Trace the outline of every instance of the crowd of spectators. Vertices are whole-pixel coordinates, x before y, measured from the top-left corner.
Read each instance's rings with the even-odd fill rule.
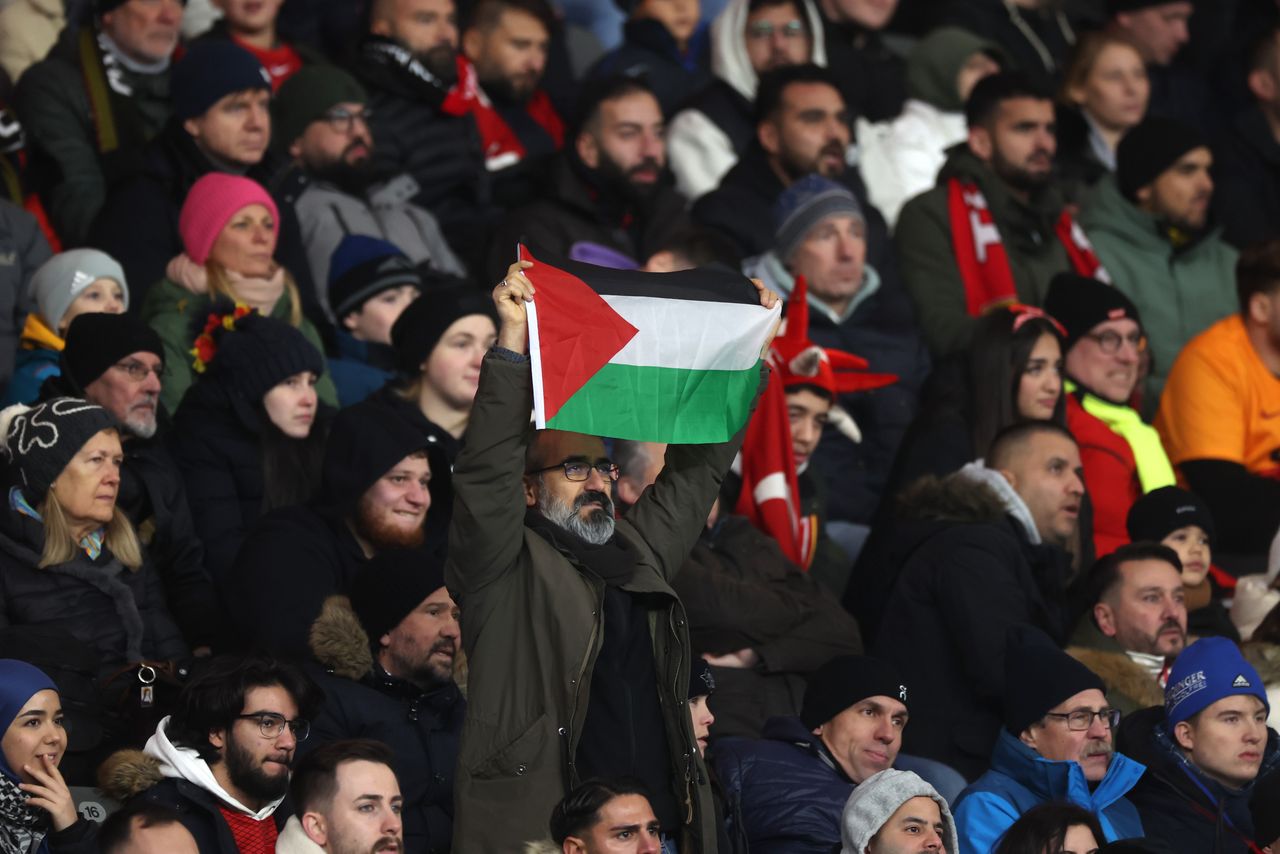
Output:
[[[1280,853],[1280,602],[1280,4],[1271,0],[614,0],[322,0],[0,0],[0,854],[419,852],[607,854],[1046,854],[1129,851],[1222,854]],[[694,267],[728,268],[786,321],[765,355],[749,424],[724,443],[681,444],[530,428],[538,271],[535,258],[629,271],[660,288]]]

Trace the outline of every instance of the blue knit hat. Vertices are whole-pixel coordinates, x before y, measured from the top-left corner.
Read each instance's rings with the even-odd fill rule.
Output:
[[[1207,637],[1199,640],[1187,647],[1177,658],[1171,670],[1165,691],[1165,703],[1168,722],[1171,726],[1188,719],[1218,700],[1234,695],[1251,695],[1257,697],[1269,711],[1269,704],[1263,681],[1253,666],[1246,661],[1234,642],[1222,637]]]
[[[0,726],[6,730],[32,696],[43,690],[58,690],[56,685],[44,672],[30,664],[16,659],[0,659]],[[18,780],[16,771],[10,767],[2,752],[0,752],[0,771],[13,780]]]
[[[363,303],[385,290],[406,285],[422,288],[422,279],[409,258],[395,244],[370,236],[349,234],[342,239],[331,255],[328,284],[328,299],[335,318],[340,319],[350,312],[359,310]]]
[[[816,174],[810,174],[795,182],[780,194],[774,208],[775,232],[774,251],[781,260],[787,261],[811,229],[828,216],[837,215],[848,215],[865,221],[863,210],[857,198],[847,187]]]
[[[202,115],[220,99],[230,94],[247,90],[263,89],[270,91],[272,87],[270,76],[253,54],[230,41],[211,39],[194,42],[179,62],[174,65],[171,76],[170,89],[174,117],[180,121]]]

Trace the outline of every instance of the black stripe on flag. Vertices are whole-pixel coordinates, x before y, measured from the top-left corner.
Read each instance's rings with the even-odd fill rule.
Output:
[[[619,270],[566,259],[540,250],[536,245],[529,245],[528,251],[533,260],[564,271],[578,278],[602,295],[629,296],[759,305],[759,294],[751,281],[740,273],[722,265],[715,265],[671,273],[648,273],[636,270]]]

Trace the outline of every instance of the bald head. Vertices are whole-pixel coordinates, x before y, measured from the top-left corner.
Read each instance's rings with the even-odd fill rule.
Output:
[[[432,73],[442,76],[448,69],[458,48],[459,38],[455,0],[374,0],[370,13],[369,29],[372,34],[382,36],[397,42],[425,62]]]

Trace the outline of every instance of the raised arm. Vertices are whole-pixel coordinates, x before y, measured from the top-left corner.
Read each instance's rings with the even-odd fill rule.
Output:
[[[525,505],[522,480],[532,400],[532,375],[527,353],[528,333],[525,305],[535,290],[521,270],[533,265],[529,262],[516,262],[492,294],[499,317],[498,345],[485,356],[463,446],[452,473],[454,504],[450,530],[446,582],[456,600],[496,581],[513,568],[522,544]]]

